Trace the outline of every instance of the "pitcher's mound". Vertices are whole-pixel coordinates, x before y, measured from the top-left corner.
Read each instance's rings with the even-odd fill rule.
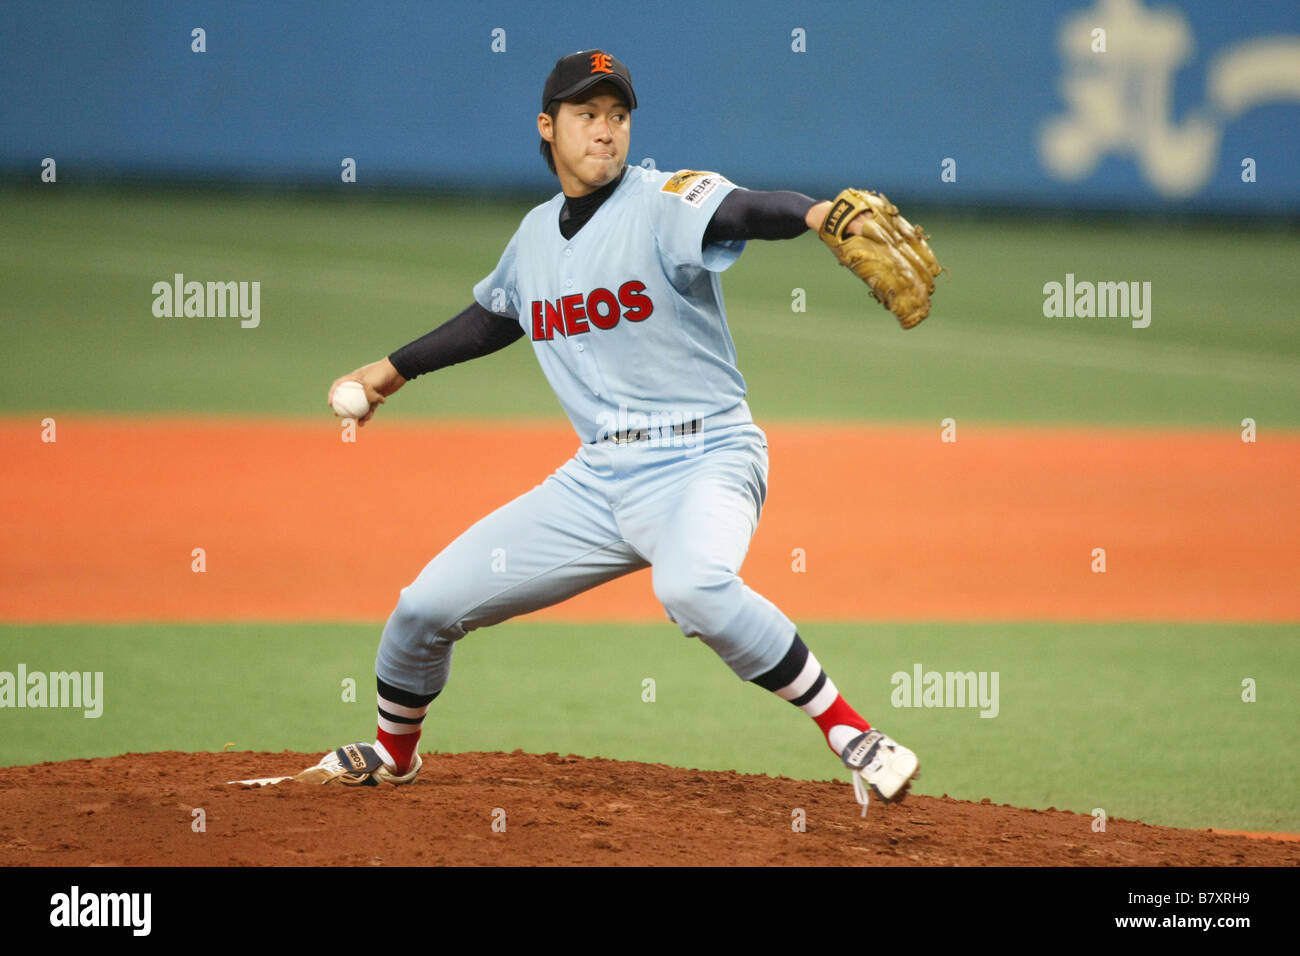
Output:
[[[0,865],[602,865],[1300,865],[1300,843],[1160,827],[1110,818],[1104,832],[1094,832],[1092,816],[1052,810],[1040,811],[914,795],[896,806],[874,802],[863,820],[849,782],[814,782],[600,759],[516,753],[427,754],[419,781],[405,787],[354,788],[293,783],[257,788],[227,785],[230,780],[293,774],[318,760],[319,753],[152,753],[0,769]]]

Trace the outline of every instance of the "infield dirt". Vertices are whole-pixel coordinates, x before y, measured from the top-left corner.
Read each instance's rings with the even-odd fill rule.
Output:
[[[428,754],[418,781],[405,787],[354,788],[287,783],[259,788],[227,785],[230,780],[296,773],[319,756],[289,753],[154,753],[0,769],[0,866],[499,865],[957,865],[1300,866],[1300,843],[1161,827],[1110,818],[1103,832],[1094,832],[1092,816],[917,796],[895,805],[873,803],[863,820],[848,782],[816,782],[519,751],[504,753]],[[795,830],[801,810],[806,830]],[[194,829],[201,808],[204,830]]]
[[[766,427],[770,448],[769,496],[742,573],[746,582],[794,618],[889,620],[1069,620],[1300,621],[1300,497],[1300,436],[1277,434],[1258,444],[1242,443],[1238,432],[964,426],[956,443],[943,443],[939,427],[786,424]],[[232,620],[385,620],[402,588],[441,548],[480,517],[534,486],[575,452],[577,440],[567,426],[374,421],[345,444],[336,425],[265,421],[79,419],[59,418],[57,443],[42,444],[32,422],[0,421],[8,510],[0,543],[0,619],[11,621]],[[664,620],[645,572],[637,572],[540,614],[572,620]],[[194,548],[203,548],[204,572],[194,573]],[[1097,548],[1105,550],[1105,574],[1096,569]],[[358,541],[366,546],[363,560],[353,560]]]

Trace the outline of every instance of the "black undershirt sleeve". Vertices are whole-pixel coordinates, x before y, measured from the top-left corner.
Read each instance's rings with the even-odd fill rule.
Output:
[[[496,352],[522,337],[524,333],[517,320],[491,312],[475,302],[457,315],[420,338],[396,350],[387,357],[404,379],[411,380],[420,375]]]
[[[717,241],[760,239],[784,239],[796,237],[808,230],[805,218],[808,210],[818,202],[802,193],[791,191],[760,191],[737,188],[729,193],[718,206],[704,234],[702,247]]]

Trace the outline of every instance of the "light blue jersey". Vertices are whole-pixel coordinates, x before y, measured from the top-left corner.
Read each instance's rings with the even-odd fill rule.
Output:
[[[531,490],[482,518],[444,548],[406,589],[385,626],[375,670],[383,682],[418,695],[439,694],[448,680],[453,646],[468,633],[553,604],[648,565],[654,594],[685,635],[699,636],[745,681],[772,670],[794,644],[795,626],[778,608],[744,584],[739,572],[767,496],[767,437],[752,421],[726,320],[719,275],[740,256],[743,240],[700,245],[718,203],[735,187],[717,173],[686,171],[671,174],[629,166],[622,180],[571,240],[564,239],[559,224],[563,193],[527,213],[492,273],[475,286],[475,298],[483,308],[518,320],[583,444],[573,458]],[[686,440],[654,440],[655,428],[698,423]],[[651,437],[629,438],[644,429]]]
[[[646,426],[646,420],[677,423],[715,415],[739,405],[747,392],[727,325],[719,274],[737,260],[746,242],[722,241],[701,249],[705,229],[722,199],[736,187],[717,173],[685,170],[674,173],[627,166],[622,182],[570,240],[560,233],[559,216],[566,197],[561,193],[526,214],[494,270],[474,287],[475,300],[486,309],[516,319],[531,340],[541,367],[582,441],[593,442],[613,431]]]

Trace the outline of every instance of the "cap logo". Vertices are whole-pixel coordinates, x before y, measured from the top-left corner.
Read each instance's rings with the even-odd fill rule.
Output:
[[[591,55],[591,68],[590,73],[613,73],[611,66],[612,55],[605,53],[596,53]]]

